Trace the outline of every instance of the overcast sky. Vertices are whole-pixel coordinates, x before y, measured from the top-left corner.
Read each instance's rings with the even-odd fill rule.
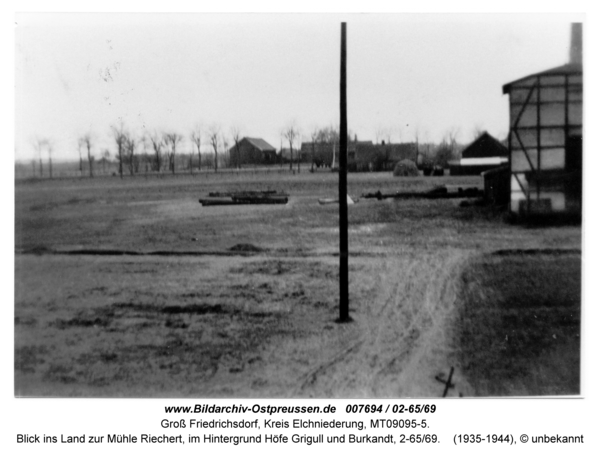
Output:
[[[393,142],[414,140],[417,130],[421,141],[439,141],[449,130],[459,130],[459,141],[470,142],[476,127],[504,139],[508,130],[508,98],[502,94],[502,85],[525,75],[568,63],[571,21],[582,21],[582,16],[559,14],[512,15],[288,14],[54,14],[21,14],[16,16],[16,159],[29,159],[34,156],[32,139],[36,136],[53,140],[55,158],[78,159],[77,138],[88,131],[95,137],[94,151],[98,156],[104,148],[116,152],[109,128],[122,119],[126,127],[136,133],[171,130],[188,137],[194,125],[201,122],[205,131],[215,123],[228,135],[233,124],[241,128],[243,135],[263,138],[279,149],[281,128],[294,120],[306,137],[314,127],[339,124],[339,69],[340,21],[348,22],[348,128],[363,140],[375,140],[378,130],[388,130]],[[193,149],[187,139],[181,152]]]

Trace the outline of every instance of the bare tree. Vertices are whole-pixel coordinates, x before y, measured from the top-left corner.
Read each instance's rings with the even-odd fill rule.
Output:
[[[148,168],[149,164],[151,161],[150,155],[148,153],[148,138],[145,132],[140,137],[138,143],[142,145],[142,154],[137,161],[136,166],[136,170],[140,171],[139,170],[139,166],[142,162],[144,165],[144,173],[147,178]]]
[[[33,140],[33,144],[34,148],[35,149],[38,156],[39,166],[40,177],[43,177],[43,167],[42,156],[43,150],[47,142],[47,140],[39,137],[35,137]]]
[[[339,133],[337,127],[331,126],[324,130],[324,133],[326,142],[332,146],[332,157],[331,168],[335,167],[336,150],[336,146],[338,146],[339,142]]]
[[[314,172],[315,157],[315,153],[316,143],[319,138],[319,134],[320,134],[319,128],[315,126],[311,131],[310,135],[311,141],[311,172]]]
[[[444,140],[448,142],[450,144],[452,151],[453,155],[455,155],[457,151],[458,147],[458,136],[460,132],[460,128],[456,126],[454,126],[449,129],[446,133]]]
[[[130,174],[132,176],[134,175],[136,168],[135,160],[136,158],[135,154],[137,143],[137,141],[132,132],[131,134],[127,134],[126,138],[125,147],[127,155],[127,162]]]
[[[154,152],[154,160],[155,170],[160,173],[162,165],[162,149],[165,144],[164,139],[162,135],[155,131],[152,135],[149,136]]]
[[[177,145],[182,141],[183,137],[179,134],[175,132],[171,132],[173,133],[168,133],[164,135],[165,141],[170,147],[168,151],[168,156],[170,169],[174,175],[175,173],[175,158],[177,149]]]
[[[460,130],[458,127],[453,127],[448,130],[445,134],[441,142],[436,149],[435,154],[434,161],[435,165],[443,167],[447,167],[449,161],[456,157],[458,148],[457,138]]]
[[[297,169],[298,173],[300,173],[301,153],[302,136],[300,131],[298,131],[297,140]]]
[[[102,153],[101,160],[103,168],[103,174],[106,174],[106,165],[110,158],[110,152],[108,149],[104,149]]]
[[[83,162],[82,153],[81,149],[84,144],[82,139],[81,136],[78,140],[78,144],[79,160],[79,166],[80,176],[83,176]]]
[[[120,178],[123,178],[123,154],[125,150],[126,145],[127,135],[125,131],[123,122],[121,121],[118,126],[112,126],[112,130],[114,139],[117,145],[117,155],[119,167],[119,172]]]
[[[92,134],[89,132],[80,137],[80,141],[82,145],[86,147],[87,151],[89,170],[89,176],[93,178],[93,157],[91,153],[92,143],[93,139],[92,138]]]
[[[222,138],[223,154],[223,163],[225,167],[229,167],[228,157],[228,151],[229,145],[227,137],[225,134],[222,134]]]
[[[294,143],[299,135],[299,130],[294,121],[292,121],[284,128],[283,135],[285,139],[289,142],[290,150],[290,172],[293,168],[293,149]]]
[[[197,124],[192,132],[190,136],[192,140],[192,141],[196,147],[196,149],[198,156],[199,162],[198,167],[200,173],[201,171],[201,161],[202,163],[201,154],[201,144],[202,138],[201,125]]]
[[[241,136],[241,131],[239,127],[237,126],[232,126],[231,130],[231,134],[235,145],[236,151],[236,158],[237,166],[236,164],[238,171],[241,167],[240,144],[240,143],[242,139]]]
[[[422,163],[432,163],[435,150],[432,150],[432,144],[430,138],[429,132],[426,128],[422,130],[418,130],[417,143],[421,157]],[[422,165],[417,160],[417,165],[420,166]]]
[[[316,157],[316,161],[317,167],[326,166],[327,156],[327,152],[328,132],[326,128],[319,128],[317,135],[317,140],[319,143],[318,155]]]
[[[49,178],[52,179],[53,177],[52,158],[53,149],[53,145],[51,141],[50,140],[46,140],[46,144],[48,156],[49,168]]]
[[[218,170],[218,150],[220,130],[220,126],[215,124],[210,127],[209,134],[209,139],[214,151],[214,169],[216,173]]]
[[[43,161],[42,163],[44,149],[46,150],[48,157],[48,163],[49,177],[52,178],[53,177],[52,170],[52,162],[53,144],[49,139],[45,138],[35,137],[33,140],[33,144],[34,148],[37,152],[40,172],[40,177],[43,177]]]

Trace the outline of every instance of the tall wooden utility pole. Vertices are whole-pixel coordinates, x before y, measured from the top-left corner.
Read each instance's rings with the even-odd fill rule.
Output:
[[[348,217],[347,194],[347,102],[346,92],[347,90],[346,83],[346,22],[341,23],[341,67],[340,90],[340,139],[339,162],[339,221],[340,243],[340,270],[339,274],[340,290],[340,308],[339,322],[345,322],[350,321],[349,312],[349,293],[348,270]]]

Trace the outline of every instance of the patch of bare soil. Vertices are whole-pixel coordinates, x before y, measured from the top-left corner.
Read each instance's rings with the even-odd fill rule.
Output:
[[[368,306],[363,306],[361,313],[355,316],[355,334],[345,342],[342,348],[326,353],[318,365],[303,376],[296,389],[294,395],[306,397],[363,397],[442,396],[443,388],[434,376],[449,370],[452,360],[448,334],[456,301],[456,280],[470,254],[457,250],[449,250],[434,254],[422,254],[386,260],[378,275],[377,288],[381,290]]]

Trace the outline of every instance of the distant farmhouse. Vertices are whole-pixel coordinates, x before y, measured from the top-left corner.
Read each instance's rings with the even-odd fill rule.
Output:
[[[417,156],[417,147],[415,143],[392,144],[375,144],[371,141],[360,141],[356,139],[348,141],[347,148],[348,171],[375,171],[392,170],[396,163],[404,159],[410,159],[415,160]],[[300,154],[302,162],[314,162],[317,167],[325,166],[326,167],[337,166],[339,161],[339,142],[303,142],[301,147]]]
[[[290,159],[294,161],[295,162],[297,162],[298,158],[298,154],[299,150],[297,148],[293,148],[291,153],[289,147],[287,148],[281,148],[279,155],[283,162],[288,162],[289,164]],[[306,162],[302,160],[301,158],[301,162]]]
[[[302,162],[314,163],[317,168],[322,167],[327,167],[336,166],[338,162],[340,144],[339,141],[332,142],[328,141],[319,141],[317,142],[302,142],[300,152],[300,158]],[[348,141],[347,147],[348,151],[348,157],[356,148],[356,141]]]
[[[512,213],[522,215],[558,214],[581,215],[582,199],[582,119],[583,92],[582,35],[581,24],[573,24],[571,39],[571,56],[568,64],[530,75],[504,85],[503,93],[509,95],[510,109],[510,134],[509,138],[510,160],[510,208]]]
[[[254,138],[244,137],[239,143],[237,147],[235,145],[229,149],[230,165],[233,167],[248,165],[265,165],[277,163],[277,153],[276,149],[264,140],[260,138]]]
[[[484,133],[463,150],[461,160],[454,160],[449,162],[451,175],[479,175],[483,172],[508,163],[509,159],[509,151],[505,146],[486,132]]]
[[[356,171],[391,171],[397,163],[403,160],[408,159],[416,162],[417,156],[417,147],[416,143],[406,143],[394,144],[382,142],[382,144],[374,144],[371,142],[356,142],[353,151],[349,143],[348,157],[348,162],[349,170]]]

